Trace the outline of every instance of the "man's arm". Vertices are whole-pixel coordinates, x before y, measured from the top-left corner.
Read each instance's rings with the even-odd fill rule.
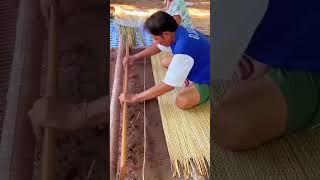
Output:
[[[194,59],[191,57],[187,55],[183,54],[178,54],[174,55],[172,60],[169,66],[163,81],[162,82],[147,90],[139,94],[137,94],[137,101],[142,101],[151,99],[157,97],[170,91],[174,89],[174,87],[180,87],[184,84],[183,83],[187,77],[194,63]]]
[[[214,36],[213,51],[211,55],[213,58],[213,63],[211,63],[211,76],[213,79],[226,80],[230,80],[238,62],[248,45],[255,30],[259,24],[263,17],[266,11],[268,4],[268,0],[244,0],[240,1],[236,0],[220,0],[215,2],[213,9],[214,14],[211,17],[213,18]]]
[[[141,59],[145,59],[144,58],[152,56],[160,52],[160,50],[157,46],[157,43],[153,43],[152,46],[149,47],[138,53],[133,55],[135,60]]]
[[[159,96],[168,92],[172,90],[176,87],[181,87],[184,81],[187,77],[194,63],[194,59],[191,57],[187,55],[183,54],[176,54],[175,56],[174,54],[172,61],[169,66],[163,81],[151,88],[139,94],[137,94],[137,101],[142,101],[151,99]]]
[[[166,84],[164,82],[160,82],[160,83],[152,87],[151,88],[136,95],[137,101],[144,101],[149,100],[162,95],[174,89],[174,87]]]
[[[140,52],[136,54],[124,57],[123,62],[122,62],[124,67],[128,62],[130,64],[135,61],[138,60],[142,60],[147,57],[149,57],[158,53],[161,51],[158,47],[156,42],[154,42],[151,47],[149,47]]]
[[[172,60],[169,66],[164,79],[162,82],[147,90],[138,94],[134,95],[130,94],[126,94],[126,95],[122,93],[119,98],[119,99],[121,103],[125,100],[127,101],[125,102],[133,103],[138,101],[142,101],[149,100],[164,94],[172,90],[176,87],[182,87],[183,83],[187,77],[194,63],[194,62],[193,58],[187,55],[183,54],[176,54],[178,55],[174,55]]]
[[[125,101],[128,103],[133,103],[141,101],[149,100],[164,94],[174,89],[175,88],[162,82],[158,84],[149,89],[138,94],[137,94],[121,93],[121,95],[119,97],[120,103],[122,103]]]

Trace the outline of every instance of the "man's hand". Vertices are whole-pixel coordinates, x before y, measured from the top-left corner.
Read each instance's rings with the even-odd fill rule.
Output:
[[[28,113],[30,118],[34,133],[36,137],[37,141],[41,141],[43,128],[53,128],[59,130],[68,131],[73,130],[78,125],[72,122],[79,120],[84,119],[85,114],[81,112],[81,106],[67,103],[63,102],[59,100],[55,97],[42,97],[35,102],[32,108]]]
[[[119,97],[120,103],[123,104],[123,102],[131,103],[135,103],[138,102],[138,99],[136,94],[122,93],[121,94]]]
[[[42,131],[43,127],[50,127],[54,128],[57,126],[57,122],[52,119],[57,119],[52,117],[52,115],[60,115],[60,120],[65,112],[62,112],[58,105],[59,103],[56,102],[56,100],[50,97],[41,97],[41,98],[37,100],[34,104],[32,108],[28,113],[28,114],[30,118],[34,133],[38,142],[41,141],[42,137]],[[50,112],[52,110],[56,111],[54,113]]]
[[[125,64],[130,65],[136,60],[136,59],[134,55],[132,55],[124,57],[123,62],[123,67],[124,67],[127,65]]]
[[[235,72],[237,76],[238,80],[255,80],[261,77],[267,73],[270,67],[267,65],[259,62],[251,58],[244,55],[240,60],[238,64],[237,68]]]

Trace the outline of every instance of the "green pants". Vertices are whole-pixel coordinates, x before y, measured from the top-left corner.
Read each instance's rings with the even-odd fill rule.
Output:
[[[272,69],[268,74],[281,90],[284,97],[286,101],[288,114],[287,127],[287,133],[289,133],[318,125],[320,122],[320,73],[313,73],[301,71],[296,71],[280,69]]]
[[[210,98],[210,89],[208,84],[202,84],[194,83],[194,85],[197,89],[200,95],[200,100],[199,105],[204,103],[208,101]]]

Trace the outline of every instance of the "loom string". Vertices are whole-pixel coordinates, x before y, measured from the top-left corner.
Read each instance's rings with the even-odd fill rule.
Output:
[[[143,160],[142,175],[142,179],[145,180],[145,171],[146,155],[146,150],[147,142],[146,144],[147,139],[146,134],[146,119],[145,100],[143,103],[144,109],[143,107],[144,111],[144,147]],[[145,78],[146,72],[146,58],[144,58],[144,76],[143,74],[144,78],[144,91],[146,90],[145,86],[146,82]],[[145,0],[145,8],[147,8],[147,0]],[[144,44],[144,41],[141,42]]]

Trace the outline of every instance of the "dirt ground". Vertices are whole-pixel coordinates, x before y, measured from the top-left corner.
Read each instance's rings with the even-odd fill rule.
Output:
[[[146,152],[145,179],[149,180],[166,180],[173,179],[172,177],[169,155],[167,149],[157,100],[155,99],[150,101],[146,102],[146,125],[147,129],[146,136],[147,141]],[[128,152],[127,164],[128,174],[127,179],[131,180],[142,179],[142,175],[144,144],[144,118],[143,103],[138,103],[140,104],[129,105],[128,112]],[[132,93],[137,93],[143,91],[144,87],[144,62],[143,60],[136,63],[129,67],[129,76],[128,91]],[[145,88],[147,89],[153,86],[154,82],[150,59],[146,59],[146,79]],[[116,49],[110,49],[110,72],[114,72],[114,66],[116,59]],[[133,54],[141,50],[134,50],[129,53]],[[119,157],[120,159],[120,152]]]
[[[78,10],[64,19],[59,29],[58,49],[59,53],[58,66],[58,88],[59,96],[68,102],[77,103],[85,101],[91,101],[108,94],[108,62],[105,58],[104,49],[106,29],[104,26],[104,6],[89,6],[85,7],[80,6]],[[81,180],[85,179],[104,180],[108,179],[108,163],[109,151],[108,140],[109,136],[107,127],[104,129],[85,129],[77,132],[65,134],[59,134],[56,150],[57,154],[57,163],[56,168],[57,176],[56,180]],[[44,57],[42,73],[41,95],[45,94],[47,63]],[[39,174],[38,163],[36,160],[34,179],[38,179]],[[90,178],[87,178],[88,174]]]

